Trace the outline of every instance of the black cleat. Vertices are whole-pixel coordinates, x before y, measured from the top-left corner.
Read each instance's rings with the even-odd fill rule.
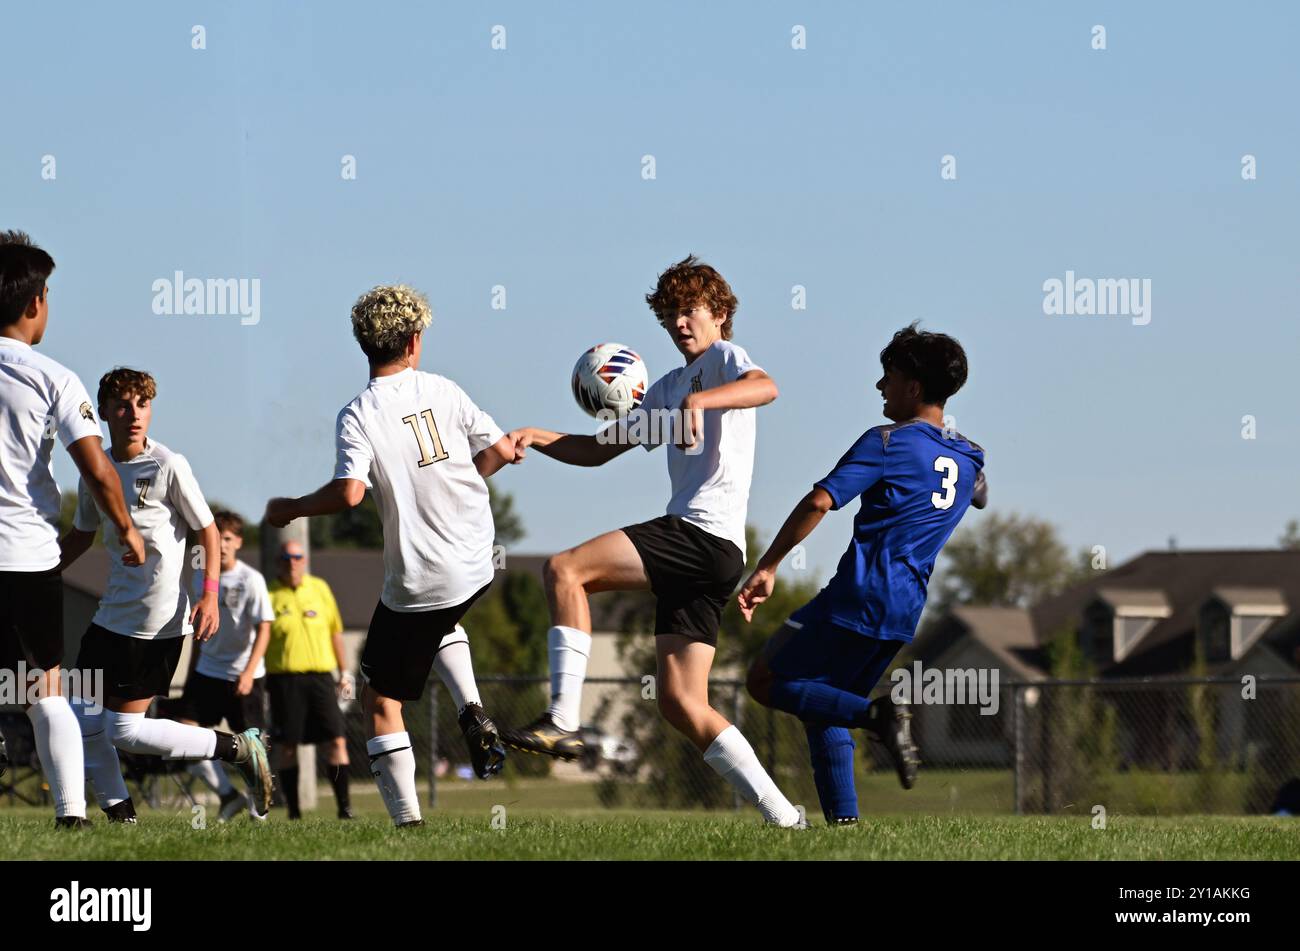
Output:
[[[88,828],[92,825],[89,820],[83,817],[71,816],[55,817],[55,828],[81,829]]]
[[[847,817],[828,817],[827,821],[829,825],[837,827],[850,826],[855,826],[859,824],[858,816],[849,816]]]
[[[129,798],[103,809],[109,824],[138,824],[137,816],[132,800]]]
[[[340,820],[351,820],[355,819],[355,815],[350,806],[337,809],[337,818]]]
[[[911,789],[915,782],[917,769],[920,764],[919,750],[912,739],[910,726],[912,716],[909,705],[895,703],[891,697],[886,695],[872,702],[868,710],[869,723],[866,729],[869,736],[882,744],[895,766],[900,783],[904,789]]]
[[[573,731],[562,730],[556,725],[548,712],[543,714],[526,727],[504,731],[501,736],[506,745],[525,752],[548,755],[567,761],[575,760],[582,755],[585,747],[581,730]]]
[[[402,829],[403,828],[417,828],[425,826],[424,819],[420,819],[412,820],[405,822],[396,825],[396,828]]]
[[[458,722],[466,740],[474,772],[479,779],[486,779],[501,772],[506,756],[499,730],[480,705],[470,702],[460,714]]]

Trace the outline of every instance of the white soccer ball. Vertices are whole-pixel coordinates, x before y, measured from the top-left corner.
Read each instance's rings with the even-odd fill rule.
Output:
[[[604,409],[620,417],[639,406],[648,387],[648,375],[646,366],[638,354],[622,344],[606,343],[591,348],[579,358],[572,373],[572,387],[575,400],[584,411],[595,417]]]

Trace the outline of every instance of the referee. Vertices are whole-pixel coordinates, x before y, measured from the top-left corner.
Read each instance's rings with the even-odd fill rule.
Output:
[[[273,742],[272,753],[278,763],[279,787],[283,793],[291,820],[301,818],[299,803],[297,745],[332,742],[328,761],[340,819],[353,819],[348,786],[348,753],[338,701],[340,695],[351,697],[354,693],[352,677],[344,664],[341,617],[330,588],[325,580],[306,574],[304,546],[291,540],[280,547],[277,578],[268,588],[275,617],[265,658],[267,692],[270,698]],[[332,673],[339,673],[337,685]]]

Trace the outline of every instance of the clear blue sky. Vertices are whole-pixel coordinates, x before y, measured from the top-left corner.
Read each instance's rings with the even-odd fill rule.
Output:
[[[993,506],[1053,519],[1072,547],[1105,544],[1113,561],[1152,547],[1269,546],[1299,509],[1300,431],[1295,405],[1300,58],[1295,54],[1300,16],[1291,5],[1110,4],[599,3],[382,4],[10,4],[0,27],[8,111],[0,144],[0,226],[26,228],[58,261],[45,351],[93,383],[115,363],[149,369],[160,381],[153,434],[189,457],[207,494],[259,516],[267,496],[308,492],[331,475],[334,414],[366,383],[366,365],[349,334],[348,307],[371,284],[404,280],[426,291],[436,311],[423,368],[451,375],[506,428],[527,424],[591,431],[568,391],[568,371],[583,348],[611,339],[637,348],[657,376],[678,358],[641,300],[660,269],[691,251],[720,268],[741,298],[735,337],[778,380],[782,398],[761,412],[750,517],[769,538],[793,503],[879,415],[877,352],[895,329],[914,319],[959,337],[971,356],[970,384],[948,405],[962,431],[986,447]],[[498,477],[517,500],[529,534],[521,549],[546,552],[661,511],[669,493],[663,455],[631,453],[602,470],[576,470],[539,457]],[[1151,278],[1152,322],[1043,315],[1041,284],[1072,269],[1080,276]],[[188,276],[260,278],[262,319],[155,316],[151,283],[180,269]],[[809,542],[810,566],[825,578],[846,542],[851,514],[832,516]],[[1258,157],[1258,181],[1241,180],[1243,154]],[[943,155],[957,157],[957,181],[940,180]],[[807,310],[791,310],[792,285],[807,287]],[[1091,50],[1092,25],[1105,25],[1108,49]],[[506,27],[506,51],[490,49],[492,25]],[[791,50],[793,25],[807,27],[807,50]],[[207,50],[191,50],[192,25],[205,26]],[[657,180],[641,179],[643,154],[657,158]],[[340,178],[343,155],[356,156],[357,180]],[[1240,438],[1245,414],[1257,417],[1258,439]],[[63,486],[75,484],[65,453],[55,467]],[[490,308],[495,284],[507,288],[507,310]],[[56,157],[57,179],[40,177],[45,154]]]

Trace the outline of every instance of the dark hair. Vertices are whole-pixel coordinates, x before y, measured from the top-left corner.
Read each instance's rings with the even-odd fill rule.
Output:
[[[720,331],[723,340],[731,340],[734,315],[738,307],[738,301],[729,285],[716,269],[699,261],[694,255],[688,255],[685,259],[672,265],[659,276],[655,289],[644,298],[661,323],[676,316],[678,309],[704,304],[715,315],[725,316]]]
[[[957,340],[945,334],[917,330],[916,322],[896,332],[891,341],[880,353],[881,364],[886,371],[892,368],[920,384],[923,399],[926,403],[942,407],[948,398],[958,391],[966,382],[968,369],[965,352]]]
[[[228,531],[237,536],[242,538],[244,522],[240,516],[232,511],[219,509],[213,513],[213,519],[220,534]]]
[[[55,268],[55,263],[49,254],[35,245],[26,233],[16,230],[0,231],[0,328],[17,323],[33,299],[43,296],[48,278]]]

